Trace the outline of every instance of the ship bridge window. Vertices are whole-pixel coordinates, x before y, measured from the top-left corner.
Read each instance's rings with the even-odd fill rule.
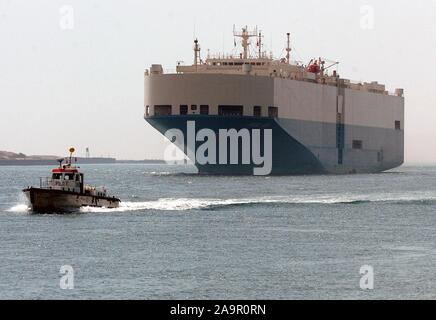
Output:
[[[154,108],[154,115],[157,116],[162,116],[171,115],[172,111],[171,113],[172,106],[170,105],[155,105]]]
[[[64,180],[74,180],[74,174],[65,174],[64,176]]]
[[[180,115],[187,115],[188,113],[188,105],[180,105]]]
[[[222,105],[218,106],[218,114],[221,116],[242,116],[243,114],[243,106],[239,105]]]
[[[261,106],[254,106],[253,109],[253,116],[257,117],[261,117]]]
[[[268,117],[275,118],[279,117],[278,116],[278,107],[275,107],[272,106],[268,107]]]
[[[352,144],[352,148],[354,149],[358,149],[359,150],[363,149],[363,144],[362,140],[353,140]]]
[[[191,105],[191,110],[196,111],[197,109],[197,105]]]
[[[200,114],[203,115],[208,115],[209,113],[209,105],[200,105]]]
[[[401,130],[401,121],[395,121],[395,129],[397,130]]]
[[[61,174],[57,173],[55,173],[52,175],[52,179],[60,179],[61,178]]]

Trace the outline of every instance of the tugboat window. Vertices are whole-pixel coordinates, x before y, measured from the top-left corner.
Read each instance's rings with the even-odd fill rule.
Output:
[[[253,109],[253,116],[257,117],[261,117],[261,107],[259,106],[254,106]]]

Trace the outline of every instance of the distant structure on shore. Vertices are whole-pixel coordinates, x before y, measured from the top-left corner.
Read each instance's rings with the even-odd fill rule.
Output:
[[[30,155],[28,156],[22,153],[17,153],[4,151],[0,151],[0,166],[5,166],[9,165],[13,166],[18,165],[52,165],[57,163],[57,159],[62,158],[62,157],[51,155]],[[97,157],[91,158],[82,158],[78,157],[77,159],[79,163],[84,164],[103,164],[116,163],[116,159],[114,158]]]
[[[0,151],[0,166],[21,166],[44,165],[52,165],[57,163],[57,159],[62,158],[62,157],[51,155],[30,155],[28,156],[22,153],[17,153],[5,151]],[[83,164],[110,164],[121,163],[132,164],[136,163],[141,164],[165,164],[165,161],[161,160],[145,159],[147,160],[117,160],[116,158],[108,157],[89,157],[89,150],[87,147],[87,154],[85,158],[77,157],[78,163]]]

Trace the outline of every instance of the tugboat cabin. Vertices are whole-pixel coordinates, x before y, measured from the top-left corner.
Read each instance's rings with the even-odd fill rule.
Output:
[[[80,172],[76,166],[72,165],[72,158],[67,158],[67,163],[64,165],[62,165],[63,159],[58,160],[60,164],[59,167],[52,170],[52,174],[50,178],[41,179],[40,183],[40,187],[44,189],[57,190],[87,195],[106,197],[107,193],[105,188],[97,188],[93,186],[85,185],[84,180],[84,174]]]
[[[50,189],[54,189],[79,193],[84,193],[84,177],[83,173],[80,173],[77,168],[73,167],[69,164],[62,166],[62,161],[59,168],[52,169],[52,177],[47,182],[47,187],[50,187]]]

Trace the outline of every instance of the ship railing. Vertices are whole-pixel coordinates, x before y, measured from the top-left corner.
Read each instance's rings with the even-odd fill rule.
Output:
[[[164,74],[173,74],[177,73],[176,69],[172,68],[167,68],[165,69],[164,70]]]
[[[54,179],[47,177],[40,177],[40,188],[55,188],[59,187],[74,188],[80,188],[80,182],[76,181],[72,181],[64,180]]]
[[[225,54],[219,53],[217,54],[210,54],[207,56],[207,60],[211,60],[228,59],[241,59],[239,55]]]
[[[388,90],[385,85],[378,83],[366,83],[362,81],[358,81],[347,79],[342,79],[340,80],[344,80],[344,84],[347,88],[361,91],[382,94],[390,96],[398,96],[398,94],[399,93]]]

